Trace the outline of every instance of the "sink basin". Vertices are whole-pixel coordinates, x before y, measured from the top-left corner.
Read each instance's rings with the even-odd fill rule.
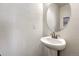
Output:
[[[45,46],[51,49],[59,50],[63,50],[64,49],[66,45],[66,41],[64,39],[60,38],[56,39],[51,37],[52,36],[47,36],[49,37],[42,37],[40,40]]]

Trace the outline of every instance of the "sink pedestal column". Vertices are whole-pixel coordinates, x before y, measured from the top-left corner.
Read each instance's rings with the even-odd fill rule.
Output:
[[[57,56],[57,51],[52,49],[48,48],[48,56]]]

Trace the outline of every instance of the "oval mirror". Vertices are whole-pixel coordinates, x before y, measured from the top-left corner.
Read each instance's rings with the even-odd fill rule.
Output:
[[[49,4],[47,12],[47,23],[48,27],[52,32],[56,32],[60,31],[66,27],[70,19],[71,13],[71,8],[69,3],[52,3],[50,4]]]

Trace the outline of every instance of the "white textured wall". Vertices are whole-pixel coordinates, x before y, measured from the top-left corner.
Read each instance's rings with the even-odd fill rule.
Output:
[[[61,50],[60,55],[69,56],[79,56],[79,3],[70,3],[71,9],[71,18],[67,26],[68,27],[64,27],[66,28],[60,32],[61,37],[65,39],[67,43],[66,47],[62,52]],[[46,21],[44,17],[43,24],[43,29],[44,27],[43,32],[43,36],[47,36],[49,33],[50,32],[46,26]],[[46,50],[45,51],[45,55],[47,55]],[[44,7],[44,9],[45,9],[45,8]]]
[[[40,41],[40,39],[42,35],[42,19],[43,15],[42,12],[43,14],[42,4],[38,4],[32,3],[34,4],[28,3],[24,4],[0,4],[0,54],[3,55],[27,55],[25,56],[30,55],[42,55],[42,47]]]
[[[65,49],[63,49],[65,50],[61,52],[61,55],[68,56],[79,56],[79,3],[74,3],[70,4],[71,6],[71,17],[70,21],[68,25],[61,33],[61,37],[65,39],[67,43],[67,45]]]

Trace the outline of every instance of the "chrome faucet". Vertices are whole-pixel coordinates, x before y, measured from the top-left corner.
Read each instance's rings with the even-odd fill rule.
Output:
[[[51,33],[52,38],[56,38],[57,40],[57,36],[54,31],[53,33]]]

